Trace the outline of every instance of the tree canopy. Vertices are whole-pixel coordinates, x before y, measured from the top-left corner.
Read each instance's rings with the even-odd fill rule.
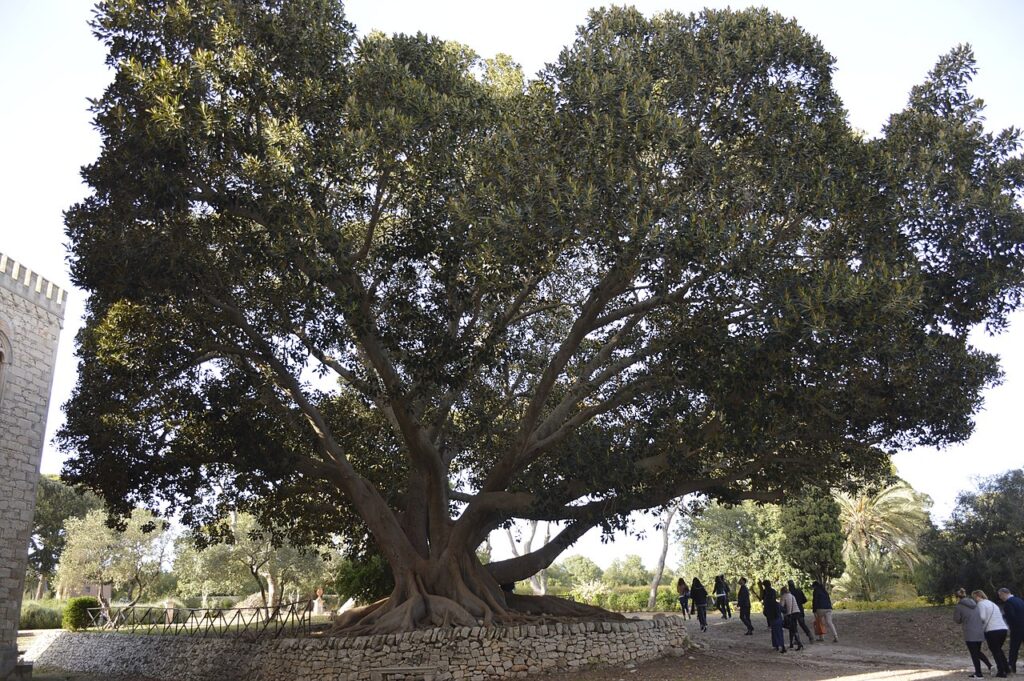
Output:
[[[111,584],[115,592],[120,592],[132,604],[138,601],[161,574],[161,563],[169,557],[171,539],[163,523],[151,513],[143,509],[136,509],[124,522],[124,526],[119,530],[109,526],[107,513],[102,510],[92,510],[82,517],[70,517],[65,524],[66,542],[57,573],[58,581],[65,590],[76,588],[88,583]]]
[[[776,584],[784,584],[788,579],[797,577],[786,558],[785,545],[786,537],[780,520],[781,508],[777,505],[757,505],[749,500],[734,506],[711,504],[701,512],[684,517],[680,533],[682,557],[679,573],[688,580],[695,576],[708,583],[716,575],[723,574],[732,582],[741,577],[747,577],[753,589],[764,578]]]
[[[840,507],[828,489],[810,487],[802,494],[791,497],[782,507],[779,520],[785,539],[782,548],[783,556],[793,568],[824,585],[828,585],[843,574],[846,568],[843,556],[844,538],[843,527],[840,521]]]
[[[41,475],[36,490],[36,501],[33,519],[33,526],[29,549],[28,564],[38,580],[36,598],[42,598],[47,592],[58,565],[67,540],[66,521],[71,518],[83,518],[89,511],[101,509],[104,502],[94,494],[77,491],[50,475]]]
[[[876,140],[851,130],[832,82],[833,58],[795,22],[761,9],[647,16],[630,8],[591,11],[574,40],[537,78],[526,79],[508,57],[482,60],[464,47],[420,34],[358,38],[335,0],[100,2],[93,29],[108,48],[114,81],[92,105],[103,151],[82,173],[92,193],[66,213],[74,283],[90,293],[86,325],[77,340],[81,374],[59,439],[71,456],[64,473],[124,511],[141,502],[176,513],[197,528],[238,507],[310,544],[343,532],[354,552],[378,550],[396,578],[391,599],[351,616],[355,629],[386,632],[427,623],[477,624],[560,607],[553,600],[507,599],[497,584],[530,577],[592,527],[618,528],[630,514],[694,492],[725,501],[774,500],[806,480],[866,478],[883,469],[890,448],[960,441],[969,435],[983,389],[1000,379],[997,359],[970,346],[967,334],[978,323],[998,331],[1021,300],[1024,174],[1017,131],[984,132],[981,105],[967,90],[976,63],[968,46],[945,55]],[[559,522],[562,530],[527,554],[482,566],[474,552],[490,531],[516,519]]]
[[[1024,469],[1017,469],[983,480],[977,492],[966,492],[960,495],[951,517],[942,529],[932,529],[923,540],[924,563],[920,571],[922,591],[940,603],[960,588],[982,588],[994,593],[1000,588],[1007,587],[1016,595],[1024,591]]]

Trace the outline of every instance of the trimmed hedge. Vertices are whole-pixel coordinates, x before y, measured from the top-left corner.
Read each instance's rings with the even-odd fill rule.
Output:
[[[83,596],[70,599],[67,604],[64,610],[62,622],[63,628],[72,631],[77,631],[87,628],[90,622],[89,616],[87,610],[90,608],[98,608],[101,604],[97,598],[89,596]]]
[[[32,601],[26,600],[22,604],[19,621],[19,630],[42,629],[58,629],[62,627],[63,601],[51,600]]]

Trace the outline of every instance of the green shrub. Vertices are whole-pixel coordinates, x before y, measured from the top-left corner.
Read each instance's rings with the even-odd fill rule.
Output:
[[[913,599],[909,599],[892,601],[873,601],[843,600],[835,602],[833,607],[837,610],[860,611],[898,610],[911,609],[934,606],[926,597],[918,597]]]
[[[19,621],[19,629],[23,630],[38,629],[61,629],[63,601],[43,600],[41,601],[23,601]]]
[[[72,631],[76,631],[87,628],[90,622],[88,608],[100,608],[100,603],[97,598],[89,596],[83,596],[70,599],[64,609],[62,623],[62,628]]]
[[[639,612],[648,610],[649,586],[620,586],[612,589],[599,590],[574,589],[572,596],[576,601],[618,612]],[[674,586],[662,586],[658,588],[654,611],[679,611],[679,604]]]

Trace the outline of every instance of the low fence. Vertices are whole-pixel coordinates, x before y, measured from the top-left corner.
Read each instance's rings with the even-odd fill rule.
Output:
[[[88,609],[89,623],[87,629],[93,631],[114,631],[136,634],[158,634],[209,637],[243,636],[248,638],[277,637],[285,633],[292,637],[309,634],[314,627],[312,601],[301,601],[276,606],[244,608],[180,608],[153,606],[100,607]]]

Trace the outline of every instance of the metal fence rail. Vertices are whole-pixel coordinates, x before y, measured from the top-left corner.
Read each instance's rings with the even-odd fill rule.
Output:
[[[100,607],[87,609],[90,622],[87,629],[94,631],[116,631],[126,633],[185,635],[205,637],[249,636],[253,638],[268,637],[277,637],[284,633],[295,635],[308,635],[312,628],[312,601],[301,601],[277,606],[245,608],[174,608],[155,606]]]

